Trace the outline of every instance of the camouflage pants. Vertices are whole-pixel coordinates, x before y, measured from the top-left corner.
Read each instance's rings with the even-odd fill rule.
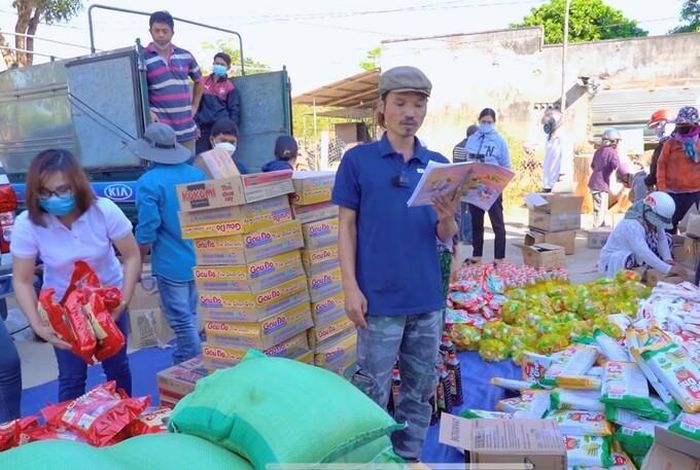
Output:
[[[437,386],[437,364],[439,360],[438,352],[442,325],[442,310],[424,314],[395,317],[375,316],[367,316],[368,329],[358,329],[357,362],[358,369],[352,377],[352,383],[385,409],[389,400],[391,371],[398,356],[401,375],[401,389],[395,408],[395,418],[398,422],[407,424],[406,429],[393,433],[392,440],[395,452],[406,460],[419,459],[430,421],[432,409],[429,401]]]

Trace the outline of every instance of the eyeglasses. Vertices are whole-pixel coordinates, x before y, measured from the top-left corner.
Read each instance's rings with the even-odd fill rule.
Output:
[[[38,195],[42,198],[49,198],[55,196],[61,198],[67,197],[73,195],[73,188],[69,185],[61,185],[54,190],[50,190],[46,188],[41,188]]]

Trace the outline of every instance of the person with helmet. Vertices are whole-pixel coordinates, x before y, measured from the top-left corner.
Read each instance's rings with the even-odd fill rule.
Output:
[[[700,134],[700,120],[697,109],[691,106],[687,106],[680,109],[675,120],[675,130],[671,138],[664,144],[659,157],[657,169],[657,189],[666,192],[674,199],[676,207],[672,222],[674,231],[679,223],[685,216],[693,204],[700,204],[700,142],[698,138]]]
[[[689,274],[686,268],[673,262],[671,254],[672,239],[665,231],[672,226],[671,221],[676,207],[674,201],[668,194],[657,191],[651,193],[644,198],[634,203],[625,215],[624,219],[615,227],[601,251],[598,263],[598,271],[612,278],[618,271],[643,266],[647,266],[665,274],[672,274],[685,276]]]
[[[656,177],[658,161],[661,151],[665,143],[671,137],[667,132],[667,125],[670,121],[668,111],[664,109],[661,109],[654,112],[647,123],[647,128],[654,130],[657,137],[658,141],[651,158],[649,173],[644,180],[647,187],[652,188],[656,186],[657,177]]]
[[[572,162],[573,150],[568,141],[561,136],[562,115],[560,111],[555,109],[549,109],[544,114],[542,120],[543,130],[547,137],[545,144],[543,166],[543,192],[551,192],[555,184],[560,181],[562,176],[566,174],[570,174],[571,170],[566,170]]]
[[[596,228],[605,225],[606,218],[608,207],[608,200],[610,188],[610,176],[620,165],[620,161],[617,149],[618,144],[621,139],[620,133],[614,128],[609,128],[604,131],[602,138],[602,145],[594,154],[591,165],[592,172],[588,184],[593,200],[593,207],[594,217],[593,226]]]

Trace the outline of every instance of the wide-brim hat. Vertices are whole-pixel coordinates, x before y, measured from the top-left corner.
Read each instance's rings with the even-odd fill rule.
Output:
[[[175,132],[170,126],[160,123],[153,123],[148,125],[143,137],[129,144],[126,148],[142,159],[157,163],[174,165],[186,162],[192,157],[192,152],[186,147],[177,142]]]

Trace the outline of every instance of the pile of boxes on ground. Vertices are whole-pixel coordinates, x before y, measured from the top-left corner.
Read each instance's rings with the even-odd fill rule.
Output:
[[[198,296],[198,314],[201,318],[206,336],[201,356],[161,372],[158,376],[160,400],[172,404],[193,389],[197,379],[217,369],[236,366],[250,348],[260,349],[268,355],[298,360],[341,373],[355,362],[356,335],[354,327],[345,314],[338,253],[338,208],[330,202],[335,175],[329,172],[308,172],[292,174],[288,171],[240,175],[228,156],[207,151],[194,162],[213,179],[199,183],[178,186],[182,237],[193,240],[196,257],[194,275]]]

